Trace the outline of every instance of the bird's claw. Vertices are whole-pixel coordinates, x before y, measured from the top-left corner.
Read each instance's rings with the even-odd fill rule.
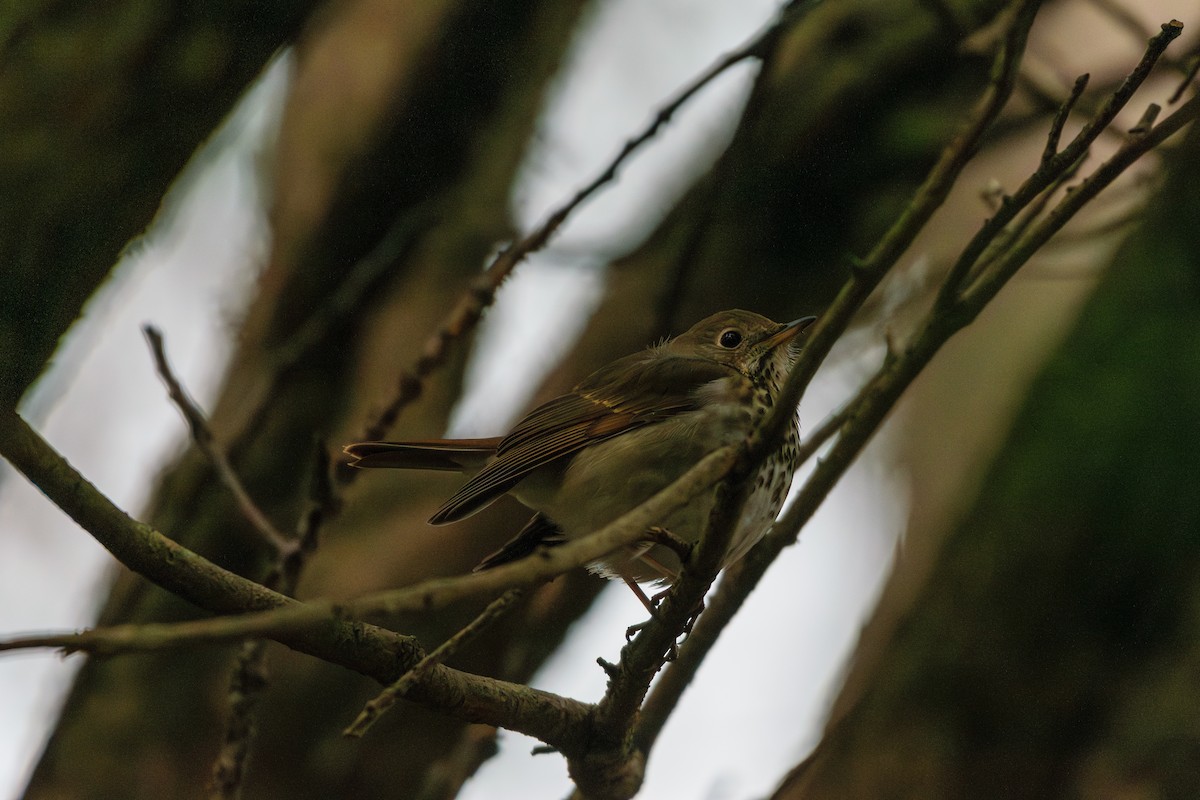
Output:
[[[626,630],[626,640],[627,644],[632,641],[635,635],[649,626],[652,622],[657,621],[653,618],[630,626]],[[668,662],[675,661],[678,655],[678,643],[673,641],[667,651],[664,659]]]

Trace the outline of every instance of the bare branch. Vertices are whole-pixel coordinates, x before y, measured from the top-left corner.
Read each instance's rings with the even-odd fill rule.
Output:
[[[59,646],[92,652],[136,652],[165,649],[263,636],[289,644],[288,638],[296,634],[324,629],[332,620],[435,610],[459,601],[531,586],[599,559],[642,538],[648,528],[718,482],[730,469],[738,452],[736,447],[726,447],[709,454],[675,483],[590,536],[540,551],[528,558],[469,575],[430,579],[408,587],[374,593],[341,603],[318,599],[297,603],[269,603],[269,610],[238,614],[244,608],[263,608],[263,602],[221,610],[235,615],[182,623],[115,626],[67,636],[69,644],[26,646]],[[172,542],[174,547],[214,569],[219,569]],[[258,585],[236,578],[274,597],[282,597]],[[402,637],[416,649],[415,639]],[[175,576],[167,569],[167,582]],[[150,578],[165,571],[161,566]]]
[[[1052,121],[1041,161],[1044,166],[1049,161],[1057,154],[1063,128],[1071,113],[1088,84],[1090,76],[1087,72],[1077,77],[1067,98],[1059,107]]]
[[[1025,262],[1072,218],[1078,211],[1140,158],[1196,119],[1200,111],[1200,96],[1195,96],[1156,126],[1143,135],[1131,139],[1072,191],[1043,219],[1015,244],[1008,253],[963,292],[961,307],[973,318]]]
[[[220,480],[231,492],[240,511],[265,543],[278,553],[286,552],[294,548],[295,544],[282,534],[259,508],[250,496],[225,454],[218,446],[203,414],[189,396],[173,373],[166,357],[162,333],[153,325],[144,325],[143,332],[151,349],[158,373],[167,387],[169,396],[180,410],[189,426],[193,440],[213,466]]]
[[[1200,71],[1200,53],[1193,55],[1190,65],[1186,69],[1182,80],[1168,100],[1168,104],[1174,104],[1180,100],[1185,92],[1195,79],[1198,71]]]
[[[421,355],[411,367],[401,373],[397,394],[367,427],[361,438],[368,440],[383,438],[394,423],[402,409],[421,395],[425,380],[446,361],[450,344],[471,330],[494,299],[495,293],[516,267],[531,254],[543,248],[578,207],[615,178],[626,161],[661,130],[685,104],[714,80],[733,66],[749,59],[763,56],[777,40],[782,32],[807,10],[810,3],[792,0],[777,16],[774,22],[742,46],[717,59],[710,67],[690,82],[672,99],[658,109],[647,126],[628,140],[610,162],[587,184],[547,216],[541,223],[519,240],[501,249],[484,270],[470,285],[436,331],[425,342]],[[340,480],[347,482],[353,480],[357,473],[346,469],[339,472]]]
[[[1162,32],[1150,40],[1142,58],[1121,84],[1109,97],[1103,106],[1065,148],[1043,163],[980,229],[964,249],[948,274],[938,295],[937,302],[944,307],[950,307],[956,302],[963,285],[990,243],[1023,209],[1060,177],[1062,173],[1085,156],[1092,143],[1102,134],[1144,81],[1165,49],[1182,32],[1182,23],[1173,20],[1162,26]]]
[[[221,747],[213,765],[210,796],[216,800],[236,800],[240,798],[250,749],[256,730],[256,712],[258,700],[267,689],[266,642],[263,638],[242,642],[230,680],[230,713]],[[315,550],[321,525],[336,509],[336,500],[330,479],[330,459],[323,443],[317,442],[313,474],[310,485],[309,506],[300,519],[293,547],[277,552],[264,584],[288,596],[294,596],[299,578],[309,555]]]
[[[1020,266],[1089,200],[1139,157],[1196,118],[1200,108],[1200,99],[1194,98],[1148,133],[1129,142],[1035,226],[1003,255],[971,291],[949,305],[935,304],[911,343],[900,352],[890,354],[878,371],[861,389],[838,417],[843,420],[837,440],[802,486],[794,502],[772,530],[739,564],[729,571],[713,599],[656,690],[647,701],[633,735],[634,746],[648,755],[665,721],[717,637],[782,550],[795,542],[804,526],[883,421],[900,396],[951,336],[970,322]],[[1166,42],[1179,34],[1164,27]],[[995,227],[993,237],[1001,231]]]
[[[983,96],[970,115],[964,128],[945,149],[909,204],[869,254],[859,262],[858,267],[830,306],[809,332],[804,350],[785,387],[779,406],[796,407],[819,365],[865,301],[907,249],[948,195],[950,190],[1012,93],[1020,61],[1040,0],[1026,0],[1013,7],[1012,20],[993,64],[991,80]]]
[[[861,451],[905,389],[954,333],[963,328],[1036,249],[1031,243],[1044,241],[1102,188],[1148,150],[1200,116],[1200,99],[1194,98],[1145,137],[1123,149],[1088,179],[1101,175],[1088,189],[1088,197],[1080,197],[1080,189],[1068,195],[1053,213],[1055,220],[1038,227],[1036,237],[1012,252],[988,285],[988,296],[974,295],[961,301],[974,313],[931,313],[914,342],[896,360],[886,363],[848,405],[847,423],[828,455],[821,461],[774,529],[738,564],[730,569],[680,652],[646,702],[634,734],[635,746],[648,753],[672,710],[719,635],[783,549],[795,543],[800,532],[837,481]]]
[[[176,595],[216,613],[238,614],[247,610],[279,609],[294,610],[290,626],[282,623],[270,637],[291,648],[361,673],[388,685],[425,655],[415,640],[365,623],[343,621],[328,602],[314,614],[303,604],[220,568],[155,530],[128,517],[75,470],[14,412],[0,412],[0,454],[100,543],[129,568]],[[528,734],[569,753],[582,746],[578,735],[591,706],[515,683],[471,675],[438,664],[405,698],[444,711],[464,720],[502,727]],[[147,629],[170,636],[174,625],[118,626],[131,636],[144,638]],[[44,646],[56,646],[49,637],[38,637]],[[14,649],[17,643],[7,642],[0,649]]]
[[[733,527],[747,495],[747,480],[778,443],[819,363],[863,302],[941,204],[1010,94],[1030,26],[1041,2],[1028,0],[1015,7],[1011,24],[996,59],[992,83],[965,130],[949,145],[907,209],[868,257],[862,260],[826,315],[818,321],[774,408],[754,434],[738,450],[738,459],[718,489],[717,500],[697,550],[654,615],[623,650],[604,697],[597,706],[591,737],[593,744],[584,758],[570,761],[570,774],[583,791],[617,780],[636,785],[648,751],[632,749],[630,733],[649,684],[693,616],[720,567]]]
[[[397,698],[405,695],[417,682],[421,681],[432,667],[443,662],[455,653],[464,645],[470,642],[509,610],[522,595],[521,590],[513,589],[492,602],[474,619],[419,662],[381,693],[367,703],[354,722],[343,731],[344,736],[360,738],[383,713],[393,706]]]

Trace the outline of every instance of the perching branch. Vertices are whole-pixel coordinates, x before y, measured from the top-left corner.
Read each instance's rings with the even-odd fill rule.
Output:
[[[238,613],[238,608],[217,608],[191,596],[169,569],[157,569],[154,574],[141,573],[168,589],[208,609],[233,615],[206,620],[165,624],[123,625],[66,636],[57,647],[94,652],[136,652],[184,647],[200,643],[224,642],[264,636],[292,646],[287,639],[299,632],[324,628],[333,620],[433,611],[464,600],[495,595],[507,590],[532,586],[584,565],[641,539],[648,528],[721,480],[734,462],[737,447],[726,447],[708,455],[672,485],[588,537],[536,552],[534,556],[478,573],[426,580],[408,587],[378,592],[343,602],[316,599],[298,603],[249,602],[241,608],[265,609]],[[0,650],[29,646],[46,646],[46,636],[0,642]],[[142,561],[132,557],[128,560],[102,540],[99,540],[132,569]],[[215,570],[221,570],[167,539],[171,546]],[[273,598],[279,595],[247,581]],[[402,637],[411,643],[414,653],[419,649],[412,637]],[[0,453],[7,454],[0,438]]]
[[[128,517],[74,469],[14,412],[0,412],[0,454],[93,537],[129,568],[184,599],[215,613],[236,614],[249,610],[289,609],[302,624],[280,625],[272,638],[291,648],[389,684],[426,655],[415,640],[365,623],[344,620],[334,613],[333,604],[326,604],[314,614],[303,604],[225,570],[190,551],[159,532]],[[405,699],[452,713],[460,719],[521,731],[570,753],[582,746],[577,736],[589,708],[583,703],[518,684],[472,675],[437,664]],[[174,625],[117,626],[129,636],[138,637],[137,629],[166,632]],[[1,649],[15,649],[17,642],[8,642]],[[52,637],[30,637],[36,638],[47,644]]]
[[[736,567],[730,570],[678,656],[645,705],[634,739],[637,747],[648,753],[677,701],[718,636],[782,550],[796,541],[799,533],[878,428],[908,386],[954,334],[970,323],[1025,262],[1088,202],[1142,156],[1200,116],[1200,96],[1196,96],[1142,136],[1130,140],[1016,241],[950,306],[935,304],[911,341],[901,352],[889,352],[882,366],[838,416],[843,421],[837,439],[798,492],[795,500],[773,529]],[[1179,23],[1171,23],[1174,35],[1178,35]],[[1002,231],[992,228],[994,237]]]
[[[405,695],[413,686],[424,678],[432,667],[443,662],[476,637],[511,608],[522,595],[522,591],[513,588],[491,603],[474,619],[424,658],[368,703],[352,724],[343,731],[344,735],[356,738],[363,736],[379,717],[394,705],[397,698]]]

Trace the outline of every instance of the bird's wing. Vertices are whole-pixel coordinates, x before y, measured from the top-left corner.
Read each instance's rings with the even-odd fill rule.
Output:
[[[556,524],[539,512],[535,515],[517,535],[507,542],[498,550],[488,556],[474,568],[472,572],[480,572],[527,557],[540,547],[556,546],[567,541]]]
[[[475,513],[509,490],[532,471],[599,441],[698,408],[696,390],[710,382],[733,374],[730,368],[706,360],[641,353],[621,359],[593,374],[571,392],[551,400],[527,414],[499,444],[496,458],[472,478],[434,514],[430,521],[434,525],[456,521]]]

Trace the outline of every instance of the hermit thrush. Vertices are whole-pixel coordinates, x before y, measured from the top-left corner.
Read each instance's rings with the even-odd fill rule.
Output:
[[[589,376],[573,390],[532,410],[504,438],[358,443],[345,447],[357,467],[385,467],[463,471],[474,475],[429,520],[435,526],[464,519],[508,492],[538,513],[519,535],[479,565],[486,568],[530,554],[536,547],[586,535],[627,512],[679,478],[702,457],[720,447],[742,441],[773,405],[796,353],[794,339],[816,319],[810,316],[783,325],[751,312],[734,310],[711,315],[675,339],[615,361]],[[727,565],[741,557],[767,531],[782,505],[796,467],[798,430],[793,420],[784,439],[759,470],[723,563]],[[610,555],[591,568],[606,576],[632,582],[673,582],[682,566],[676,549],[649,541]],[[695,543],[703,533],[716,493],[712,491],[661,521],[659,526],[684,542]]]

